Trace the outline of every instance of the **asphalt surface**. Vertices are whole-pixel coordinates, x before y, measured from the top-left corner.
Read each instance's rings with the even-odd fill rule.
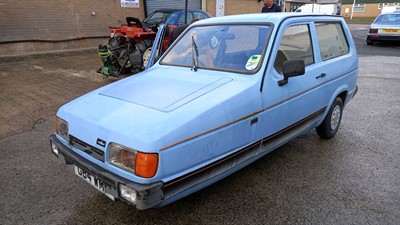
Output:
[[[15,224],[400,224],[400,72],[400,46],[391,44],[365,45],[366,25],[351,25],[359,56],[359,92],[345,109],[340,129],[334,139],[320,140],[314,130],[299,137],[240,171],[217,183],[179,201],[159,209],[140,211],[124,203],[111,201],[75,175],[72,166],[65,166],[50,152],[48,137],[52,134],[55,110],[64,103],[95,88],[114,81],[114,79],[104,79],[94,72],[102,64],[94,49],[72,54],[48,55],[19,58],[0,62],[0,106],[1,112],[0,123],[4,132],[0,132],[0,225]],[[14,94],[21,95],[12,101],[6,101],[7,96],[12,99]],[[33,101],[30,105],[23,105]]]

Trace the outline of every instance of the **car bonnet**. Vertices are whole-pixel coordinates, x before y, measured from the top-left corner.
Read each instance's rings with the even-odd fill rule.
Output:
[[[105,96],[125,101],[143,106],[165,112],[170,112],[201,96],[206,94],[215,89],[233,80],[231,78],[211,76],[199,71],[195,72],[188,70],[177,70],[161,71],[159,70],[154,73],[144,73],[139,76],[133,77],[103,90],[98,94]]]

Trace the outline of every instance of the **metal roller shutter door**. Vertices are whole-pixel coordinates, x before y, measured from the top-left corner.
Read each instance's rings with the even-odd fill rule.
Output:
[[[185,9],[185,0],[146,0],[146,11],[147,15],[148,15],[156,10],[163,8],[172,9]],[[201,0],[188,0],[188,9],[201,9]]]

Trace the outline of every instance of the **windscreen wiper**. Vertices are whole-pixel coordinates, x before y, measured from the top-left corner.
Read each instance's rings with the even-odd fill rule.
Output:
[[[192,38],[192,68],[196,73],[198,66],[198,56],[199,58],[198,48],[196,44],[193,35]]]

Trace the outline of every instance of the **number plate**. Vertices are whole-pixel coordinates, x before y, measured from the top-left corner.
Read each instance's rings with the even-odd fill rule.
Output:
[[[106,188],[106,187],[103,181],[95,177],[89,173],[80,168],[76,166],[74,166],[74,170],[76,175],[77,175],[84,180],[94,187],[109,198],[114,201],[116,199],[109,193],[107,193]]]
[[[397,29],[383,29],[383,32],[386,33],[397,33],[400,31]]]

